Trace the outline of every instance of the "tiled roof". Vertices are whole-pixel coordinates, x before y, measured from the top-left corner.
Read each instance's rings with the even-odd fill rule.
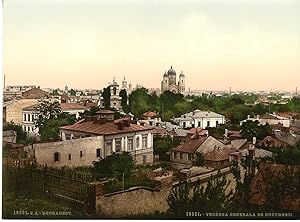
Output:
[[[275,114],[282,117],[288,118],[292,117],[292,118],[298,115],[300,115],[299,113],[293,112],[279,112]]]
[[[134,124],[130,124],[130,126],[128,127],[124,126],[123,129],[119,129],[117,125],[115,123],[111,122],[102,123],[90,121],[83,121],[85,122],[77,123],[71,125],[60,127],[60,129],[65,130],[75,131],[89,133],[95,135],[106,135],[117,134],[133,132],[143,131],[147,130],[151,130],[153,128],[145,127],[140,125]]]
[[[201,136],[206,135],[208,134],[208,130],[206,130],[202,128],[192,128],[187,132],[190,134],[195,134],[197,131],[197,134]]]
[[[156,135],[165,135],[169,132],[167,130],[161,127],[155,127],[153,130],[153,134]]]
[[[172,129],[174,130],[170,131],[170,135],[177,137],[184,137],[188,135],[188,131],[183,129]]]
[[[176,147],[172,149],[173,151],[189,153],[195,153],[197,150],[203,143],[207,138],[197,138],[199,139],[195,139],[179,145],[179,146]]]
[[[60,107],[62,111],[71,110],[79,110],[77,109],[84,110],[88,110],[88,108],[78,103],[60,103]]]
[[[238,139],[236,140],[232,140],[230,143],[231,147],[238,150],[247,143],[247,139]]]
[[[26,111],[35,111],[36,109],[34,108],[38,106],[38,104],[34,104],[36,105],[33,105],[26,107],[21,110]]]
[[[269,151],[262,149],[255,148],[255,158],[258,158],[271,157],[273,153]],[[240,152],[242,156],[246,156],[250,154],[249,153],[248,149],[244,149],[240,151]]]
[[[205,154],[204,153],[204,158],[205,160],[214,161],[220,161],[227,160],[229,159],[229,155],[227,153],[224,149],[224,148],[222,149],[214,149],[214,150],[209,152]]]
[[[153,118],[157,117],[157,113],[150,111],[146,112],[142,115],[145,117]]]
[[[241,137],[240,131],[238,131],[228,130],[228,137],[242,138]]]
[[[22,93],[22,97],[25,99],[38,99],[47,98],[49,97],[49,93],[38,88],[34,88],[30,89]]]
[[[284,147],[288,146],[288,144],[276,138],[271,136],[269,136],[265,137],[262,141],[260,141],[258,145],[260,146],[273,147]]]
[[[116,113],[110,110],[101,110],[96,112],[98,114],[112,114]]]

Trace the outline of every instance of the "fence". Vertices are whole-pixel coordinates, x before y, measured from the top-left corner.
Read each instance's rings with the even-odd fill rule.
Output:
[[[3,169],[3,186],[4,190],[13,192],[17,194],[21,194],[26,192],[38,195],[41,195],[49,197],[57,198],[67,203],[67,204],[82,210],[83,208],[86,213],[92,206],[94,202],[90,201],[93,199],[93,190],[89,188],[89,182],[93,179],[90,175],[79,173],[72,173],[72,171],[55,169],[49,168],[46,166],[42,168],[35,168],[28,166],[22,166],[20,160],[17,165],[6,165]]]

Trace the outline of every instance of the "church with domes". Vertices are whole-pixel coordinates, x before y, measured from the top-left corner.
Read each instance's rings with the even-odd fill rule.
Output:
[[[179,76],[179,80],[177,83],[176,78],[176,71],[171,67],[168,71],[164,73],[162,82],[161,83],[161,93],[163,93],[165,91],[170,91],[177,94],[178,93],[179,93],[183,94],[185,91],[185,76],[181,70],[181,72]]]

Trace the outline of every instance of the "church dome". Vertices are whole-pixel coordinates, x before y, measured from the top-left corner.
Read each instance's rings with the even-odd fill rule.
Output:
[[[166,77],[169,75],[167,73],[166,70],[163,76]]]
[[[176,75],[176,72],[173,68],[172,70],[172,65],[171,67],[168,71],[167,74],[170,75]]]
[[[181,71],[180,76],[183,77],[184,77],[183,71]]]

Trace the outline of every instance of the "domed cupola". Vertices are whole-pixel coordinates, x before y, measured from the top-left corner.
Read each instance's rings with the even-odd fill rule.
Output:
[[[179,76],[182,77],[186,76],[184,75],[183,72],[182,70]]]
[[[167,74],[170,75],[176,75],[176,71],[172,68],[172,65],[171,67],[168,71]]]
[[[166,71],[165,72],[163,76],[164,77],[168,77],[168,75]]]

